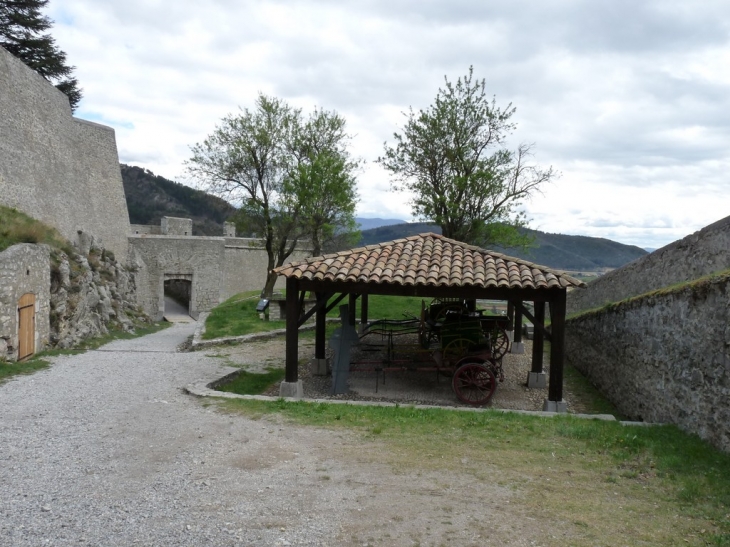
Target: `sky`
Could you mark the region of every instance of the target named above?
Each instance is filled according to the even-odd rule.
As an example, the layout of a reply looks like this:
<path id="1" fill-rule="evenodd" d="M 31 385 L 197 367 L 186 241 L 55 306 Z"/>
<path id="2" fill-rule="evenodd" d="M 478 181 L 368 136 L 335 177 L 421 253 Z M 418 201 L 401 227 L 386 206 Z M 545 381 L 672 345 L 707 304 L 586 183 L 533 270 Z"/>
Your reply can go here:
<path id="1" fill-rule="evenodd" d="M 407 111 L 429 108 L 446 77 L 452 82 L 472 69 L 499 106 L 514 105 L 516 128 L 506 144 L 514 150 L 521 143 L 533 144 L 533 163 L 557 170 L 561 176 L 523 204 L 531 228 L 553 233 L 595 236 L 647 248 L 662 247 L 730 214 L 730 3 L 725 0 L 501 0 L 279 0 L 51 0 L 46 12 L 55 22 L 52 34 L 72 65 L 85 95 L 75 116 L 114 127 L 120 160 L 185 184 L 196 185 L 184 169 L 192 146 L 209 136 L 223 117 L 253 106 L 258 93 L 275 96 L 308 113 L 315 107 L 334 110 L 346 118 L 352 154 L 365 162 L 358 176 L 358 216 L 413 220 L 408 196 L 390 191 L 390 175 L 374 162 L 405 124 Z"/>

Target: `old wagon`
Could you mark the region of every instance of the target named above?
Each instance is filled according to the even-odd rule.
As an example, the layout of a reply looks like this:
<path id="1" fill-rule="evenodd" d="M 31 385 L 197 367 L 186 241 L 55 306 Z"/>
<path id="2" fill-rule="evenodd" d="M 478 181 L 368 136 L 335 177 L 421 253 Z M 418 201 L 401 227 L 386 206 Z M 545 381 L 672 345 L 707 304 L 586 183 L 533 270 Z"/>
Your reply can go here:
<path id="1" fill-rule="evenodd" d="M 437 302 L 422 308 L 421 317 L 402 320 L 380 320 L 369 324 L 360 337 L 358 356 L 350 362 L 350 372 L 372 371 L 376 373 L 376 389 L 381 377 L 384 382 L 386 372 L 401 371 L 434 372 L 439 376 L 450 377 L 454 393 L 459 400 L 467 404 L 482 405 L 488 403 L 495 391 L 498 381 L 503 381 L 502 357 L 506 351 L 508 340 L 498 323 L 489 320 L 479 312 L 468 312 L 463 307 L 458 309 L 451 303 Z"/>

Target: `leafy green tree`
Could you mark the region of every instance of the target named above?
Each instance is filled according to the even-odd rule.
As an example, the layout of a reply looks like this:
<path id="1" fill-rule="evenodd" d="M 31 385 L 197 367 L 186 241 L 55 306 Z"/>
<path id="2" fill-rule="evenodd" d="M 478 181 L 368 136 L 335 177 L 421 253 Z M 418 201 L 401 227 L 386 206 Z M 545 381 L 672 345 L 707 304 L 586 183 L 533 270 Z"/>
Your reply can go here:
<path id="1" fill-rule="evenodd" d="M 409 191 L 413 196 L 411 203 L 414 216 L 438 224 L 445 236 L 461 241 L 481 245 L 491 244 L 512 247 L 529 243 L 517 230 L 526 225 L 525 215 L 518 208 L 521 201 L 539 191 L 540 187 L 554 178 L 556 174 L 552 167 L 545 170 L 529 163 L 531 146 L 522 144 L 514 152 L 505 148 L 505 139 L 516 127 L 510 120 L 516 109 L 510 104 L 504 109 L 497 107 L 494 97 L 490 101 L 485 92 L 485 80 L 473 80 L 473 67 L 469 73 L 454 84 L 445 77 L 445 89 L 439 89 L 433 105 L 416 113 L 410 109 L 402 134 L 394 133 L 394 146 L 385 145 L 385 154 L 377 161 L 395 177 L 391 183 L 393 191 Z"/>
<path id="2" fill-rule="evenodd" d="M 277 278 L 272 269 L 282 265 L 291 254 L 301 238 L 310 237 L 321 242 L 340 227 L 347 227 L 354 211 L 356 196 L 354 188 L 355 182 L 351 172 L 356 164 L 349 159 L 343 118 L 334 113 L 316 110 L 305 122 L 300 110 L 292 108 L 282 100 L 260 94 L 252 110 L 244 109 L 238 115 L 228 115 L 205 141 L 192 147 L 193 156 L 187 163 L 188 173 L 201 182 L 208 192 L 241 204 L 238 219 L 238 230 L 262 237 L 268 255 L 267 276 L 262 295 L 271 295 Z M 343 199 L 332 197 L 338 191 Z"/>
<path id="3" fill-rule="evenodd" d="M 300 225 L 303 235 L 311 239 L 314 256 L 319 256 L 323 249 L 357 242 L 360 236 L 354 216 L 357 199 L 355 172 L 360 164 L 351 158 L 348 151 L 349 137 L 346 132 L 346 120 L 337 113 L 316 109 L 308 119 L 294 130 L 289 147 L 296 164 L 286 181 L 286 195 L 298 202 L 300 216 Z"/>
<path id="4" fill-rule="evenodd" d="M 17 57 L 68 96 L 72 111 L 76 109 L 82 97 L 82 91 L 78 86 L 77 79 L 71 75 L 75 67 L 67 65 L 65 53 L 57 47 L 54 39 L 45 32 L 52 27 L 52 20 L 40 12 L 48 4 L 48 0 L 0 0 L 0 45 L 10 53 Z"/>

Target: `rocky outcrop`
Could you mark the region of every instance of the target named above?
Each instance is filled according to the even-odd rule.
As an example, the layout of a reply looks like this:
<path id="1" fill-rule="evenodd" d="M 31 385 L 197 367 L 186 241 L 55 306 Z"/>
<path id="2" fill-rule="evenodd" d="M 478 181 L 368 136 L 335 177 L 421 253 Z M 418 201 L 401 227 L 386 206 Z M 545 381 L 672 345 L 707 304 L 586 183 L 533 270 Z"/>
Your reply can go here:
<path id="1" fill-rule="evenodd" d="M 114 255 L 98 246 L 92 241 L 87 255 L 78 254 L 70 256 L 60 251 L 52 252 L 51 279 L 51 331 L 50 342 L 52 346 L 60 348 L 72 348 L 86 339 L 107 334 L 110 328 L 120 328 L 126 331 L 133 331 L 135 322 L 149 321 L 136 304 L 134 275 L 115 260 Z"/>

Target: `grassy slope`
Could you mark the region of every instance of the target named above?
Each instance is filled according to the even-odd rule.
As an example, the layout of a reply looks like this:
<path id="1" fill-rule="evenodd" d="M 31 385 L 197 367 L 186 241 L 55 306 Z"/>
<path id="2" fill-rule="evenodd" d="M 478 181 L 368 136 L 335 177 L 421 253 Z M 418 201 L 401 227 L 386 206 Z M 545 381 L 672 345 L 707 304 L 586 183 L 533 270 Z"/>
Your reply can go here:
<path id="1" fill-rule="evenodd" d="M 71 246 L 55 229 L 41 223 L 16 209 L 0 206 L 0 252 L 15 244 L 24 243 L 43 243 L 68 253 L 73 251 Z"/>

